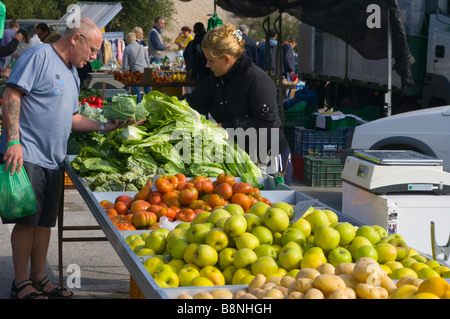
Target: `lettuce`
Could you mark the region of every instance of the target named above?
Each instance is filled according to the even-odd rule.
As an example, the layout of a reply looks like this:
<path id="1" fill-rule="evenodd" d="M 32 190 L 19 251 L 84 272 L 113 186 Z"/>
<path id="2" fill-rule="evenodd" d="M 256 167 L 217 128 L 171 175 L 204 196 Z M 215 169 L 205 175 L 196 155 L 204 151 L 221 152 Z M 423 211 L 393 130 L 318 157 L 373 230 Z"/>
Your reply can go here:
<path id="1" fill-rule="evenodd" d="M 112 97 L 112 101 L 103 107 L 103 114 L 105 118 L 109 120 L 113 120 L 117 119 L 121 122 L 126 121 L 132 119 L 136 120 L 136 111 L 137 107 L 136 102 L 136 97 L 130 96 L 120 95 Z"/>

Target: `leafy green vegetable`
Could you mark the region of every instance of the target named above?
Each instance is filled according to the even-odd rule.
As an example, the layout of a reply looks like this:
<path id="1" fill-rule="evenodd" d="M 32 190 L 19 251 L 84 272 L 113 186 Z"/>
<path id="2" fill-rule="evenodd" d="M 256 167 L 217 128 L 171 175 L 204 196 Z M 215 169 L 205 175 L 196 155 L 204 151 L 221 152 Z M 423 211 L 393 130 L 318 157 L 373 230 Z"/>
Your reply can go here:
<path id="1" fill-rule="evenodd" d="M 117 119 L 121 122 L 126 121 L 130 119 L 136 119 L 136 97 L 132 96 L 119 95 L 112 97 L 112 101 L 103 107 L 103 114 L 105 118 L 109 120 L 113 120 Z"/>

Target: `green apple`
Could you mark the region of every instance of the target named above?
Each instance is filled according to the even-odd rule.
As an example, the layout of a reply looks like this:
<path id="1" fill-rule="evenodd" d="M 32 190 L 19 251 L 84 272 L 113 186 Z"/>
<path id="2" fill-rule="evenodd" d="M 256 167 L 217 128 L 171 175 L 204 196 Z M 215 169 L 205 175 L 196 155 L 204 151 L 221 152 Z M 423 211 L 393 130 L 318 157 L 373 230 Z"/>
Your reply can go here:
<path id="1" fill-rule="evenodd" d="M 261 225 L 254 228 L 251 232 L 251 233 L 257 237 L 261 245 L 267 244 L 268 245 L 272 245 L 273 241 L 273 236 L 271 231 L 265 226 Z"/>
<path id="2" fill-rule="evenodd" d="M 397 234 L 391 234 L 389 235 L 388 235 L 384 237 L 379 241 L 382 242 L 390 242 L 388 241 L 395 238 L 402 239 L 404 238 L 401 235 Z"/>
<path id="3" fill-rule="evenodd" d="M 234 264 L 234 256 L 237 250 L 236 248 L 228 247 L 219 252 L 218 259 L 218 265 L 219 269 L 223 271 L 225 269 L 229 266 Z"/>
<path id="4" fill-rule="evenodd" d="M 354 257 L 355 261 L 363 257 L 370 257 L 374 259 L 376 262 L 378 259 L 378 255 L 377 251 L 374 246 L 370 245 L 364 245 L 360 247 L 355 251 L 355 255 Z"/>
<path id="5" fill-rule="evenodd" d="M 136 255 L 139 256 L 151 256 L 156 255 L 155 252 L 151 249 L 147 248 L 143 248 L 136 252 Z"/>
<path id="6" fill-rule="evenodd" d="M 289 218 L 290 219 L 292 218 L 294 213 L 293 206 L 285 202 L 277 202 L 272 205 L 271 208 L 279 208 L 285 211 Z"/>
<path id="7" fill-rule="evenodd" d="M 243 216 L 245 212 L 244 211 L 244 210 L 240 205 L 231 203 L 224 206 L 223 209 L 227 210 L 231 215 L 235 215 L 236 214 L 241 215 Z"/>
<path id="8" fill-rule="evenodd" d="M 346 248 L 342 247 L 337 247 L 333 249 L 328 253 L 328 257 L 327 259 L 329 263 L 336 267 L 338 264 L 343 263 L 351 263 L 352 261 L 352 256 L 348 250 Z"/>
<path id="9" fill-rule="evenodd" d="M 291 241 L 296 242 L 301 246 L 303 246 L 306 242 L 306 238 L 304 234 L 300 229 L 292 227 L 289 227 L 283 231 L 281 237 L 281 245 L 283 246 L 287 243 Z"/>
<path id="10" fill-rule="evenodd" d="M 292 242 L 283 246 L 280 250 L 278 256 L 278 261 L 279 265 L 287 271 L 289 271 L 292 269 L 296 268 L 300 268 L 300 263 L 303 257 L 302 255 L 302 251 L 300 246 L 294 242 Z"/>
<path id="11" fill-rule="evenodd" d="M 388 261 L 383 264 L 387 266 L 387 267 L 391 269 L 391 272 L 398 268 L 403 268 L 404 266 L 399 261 L 395 261 L 395 260 L 393 261 Z M 395 254 L 396 256 L 396 253 Z"/>
<path id="12" fill-rule="evenodd" d="M 197 213 L 194 219 L 190 222 L 192 228 L 193 225 L 205 223 L 207 219 L 208 219 L 211 214 L 211 212 L 207 211 L 204 211 Z"/>
<path id="13" fill-rule="evenodd" d="M 270 207 L 264 215 L 263 222 L 263 224 L 273 232 L 281 232 L 285 230 L 289 225 L 289 218 L 286 212 L 283 210 L 279 208 L 274 208 Z"/>
<path id="14" fill-rule="evenodd" d="M 267 256 L 271 257 L 275 259 L 277 258 L 277 253 L 274 247 L 268 244 L 262 244 L 264 245 L 260 245 L 254 249 L 254 251 L 256 254 L 258 258 L 263 256 Z"/>
<path id="15" fill-rule="evenodd" d="M 178 276 L 176 272 L 172 270 L 164 270 L 155 275 L 154 279 L 157 284 L 162 288 L 177 287 L 179 286 L 179 280 Z"/>
<path id="16" fill-rule="evenodd" d="M 426 257 L 422 255 L 419 254 L 410 256 L 411 257 L 418 261 L 419 262 L 427 263 L 426 262 L 428 261 Z"/>
<path id="17" fill-rule="evenodd" d="M 317 267 L 325 263 L 322 257 L 322 256 L 319 255 L 314 253 L 309 254 L 304 256 L 303 257 L 300 263 L 300 269 L 311 268 L 313 269 L 317 269 Z"/>
<path id="18" fill-rule="evenodd" d="M 327 261 L 326 255 L 325 254 L 322 248 L 318 247 L 313 247 L 309 249 L 305 251 L 304 251 L 303 255 L 304 257 L 310 254 L 315 254 L 321 256 L 322 258 L 323 263 L 326 263 Z"/>
<path id="19" fill-rule="evenodd" d="M 163 271 L 172 271 L 176 273 L 177 272 L 175 268 L 171 265 L 167 264 L 169 263 L 165 263 L 161 265 L 157 267 L 157 268 L 154 272 L 154 277 L 156 276 Z"/>
<path id="20" fill-rule="evenodd" d="M 248 248 L 242 248 L 237 250 L 234 256 L 234 265 L 238 268 L 243 268 L 252 264 L 257 258 L 257 257 L 256 253 L 252 250 Z"/>
<path id="21" fill-rule="evenodd" d="M 417 260 L 411 257 L 407 257 L 405 258 L 400 260 L 401 264 L 405 267 L 409 268 L 412 263 L 416 263 L 417 261 Z"/>
<path id="22" fill-rule="evenodd" d="M 214 283 L 209 279 L 205 277 L 199 276 L 197 277 L 196 277 L 190 282 L 190 286 L 214 286 Z"/>
<path id="23" fill-rule="evenodd" d="M 196 243 L 201 244 L 205 242 L 206 235 L 207 235 L 210 230 L 211 230 L 209 226 L 205 224 L 193 224 L 186 232 L 186 236 L 187 240 L 191 243 Z"/>
<path id="24" fill-rule="evenodd" d="M 195 268 L 191 267 L 187 267 L 180 269 L 177 273 L 177 274 L 179 278 L 179 286 L 181 287 L 190 286 L 190 282 L 195 278 L 200 276 L 200 275 L 199 271 Z"/>
<path id="25" fill-rule="evenodd" d="M 188 240 L 184 238 L 172 238 L 167 244 L 167 252 L 174 258 L 179 259 L 183 259 L 184 257 L 184 253 L 186 249 L 189 245 L 190 244 Z"/>
<path id="26" fill-rule="evenodd" d="M 365 225 L 358 227 L 358 229 L 356 231 L 356 236 L 361 236 L 366 238 L 370 241 L 372 245 L 374 245 L 380 241 L 381 239 L 380 235 L 376 229 L 375 230 L 372 226 L 366 225 Z"/>
<path id="27" fill-rule="evenodd" d="M 323 225 L 316 228 L 314 235 L 314 245 L 319 247 L 323 249 L 324 251 L 328 251 L 335 248 L 339 245 L 340 239 L 340 235 L 338 231 L 328 225 Z"/>
<path id="28" fill-rule="evenodd" d="M 427 267 L 422 269 L 417 272 L 418 277 L 422 279 L 426 279 L 436 277 L 441 277 L 434 269 Z"/>
<path id="29" fill-rule="evenodd" d="M 427 261 L 426 264 L 427 265 L 431 268 L 434 268 L 440 265 L 439 262 L 438 262 L 435 260 L 431 259 Z"/>
<path id="30" fill-rule="evenodd" d="M 179 228 L 187 230 L 190 226 L 190 222 L 180 222 L 182 223 L 178 223 L 175 227 L 175 228 Z"/>
<path id="31" fill-rule="evenodd" d="M 226 285 L 231 285 L 232 283 L 233 278 L 235 271 L 236 273 L 237 267 L 233 264 L 231 265 L 222 270 L 223 277 L 224 275 Z"/>
<path id="32" fill-rule="evenodd" d="M 237 237 L 245 232 L 247 228 L 247 221 L 243 215 L 238 214 L 234 214 L 227 219 L 224 224 L 224 229 L 228 236 L 233 237 Z"/>
<path id="33" fill-rule="evenodd" d="M 311 231 L 314 235 L 316 229 L 321 226 L 323 225 L 327 225 L 327 226 L 331 224 L 326 213 L 321 210 L 317 209 L 314 209 L 313 211 L 304 217 L 310 224 L 311 226 Z"/>
<path id="34" fill-rule="evenodd" d="M 186 264 L 182 258 L 172 258 L 168 263 L 168 265 L 170 265 L 175 268 L 176 272 L 177 272 L 186 265 Z"/>
<path id="35" fill-rule="evenodd" d="M 259 217 L 263 216 L 264 214 L 271 206 L 263 202 L 256 202 L 256 203 L 252 205 L 249 209 L 248 213 L 254 214 L 255 215 Z"/>
<path id="36" fill-rule="evenodd" d="M 274 232 L 272 233 L 273 241 L 273 245 L 278 245 L 282 246 L 281 243 L 281 239 L 282 233 L 280 232 Z"/>
<path id="37" fill-rule="evenodd" d="M 396 260 L 401 260 L 407 257 L 408 253 L 408 247 L 404 239 L 398 238 L 393 238 L 388 241 L 388 243 L 392 244 L 397 250 L 397 255 Z"/>
<path id="38" fill-rule="evenodd" d="M 144 239 L 138 234 L 132 234 L 128 236 L 125 239 L 125 240 L 128 244 L 134 240 L 137 239 Z"/>
<path id="39" fill-rule="evenodd" d="M 217 209 L 214 209 L 205 221 L 206 222 L 214 224 L 216 226 L 217 226 L 217 222 L 220 218 L 229 217 L 230 215 L 230 214 L 227 210 L 219 208 L 215 208 Z"/>
<path id="40" fill-rule="evenodd" d="M 449 268 L 445 266 L 441 265 L 439 266 L 433 267 L 432 269 L 434 270 L 441 276 L 450 270 L 450 268 Z"/>
<path id="41" fill-rule="evenodd" d="M 215 286 L 220 285 L 220 286 L 225 285 L 225 279 L 222 273 L 217 267 L 213 266 L 205 266 L 207 267 L 203 267 L 200 271 L 200 276 L 207 278 L 213 282 Z"/>
<path id="42" fill-rule="evenodd" d="M 379 233 L 380 237 L 380 239 L 381 239 L 387 236 L 387 232 L 386 229 L 379 225 L 372 225 L 373 228 Z"/>
<path id="43" fill-rule="evenodd" d="M 400 279 L 405 276 L 410 276 L 418 278 L 418 277 L 417 273 L 412 270 L 412 269 L 404 267 L 405 268 L 398 268 L 392 271 L 392 273 L 388 276 L 392 278 L 391 279 L 395 280 Z"/>
<path id="44" fill-rule="evenodd" d="M 234 272 L 233 274 L 232 283 L 230 284 L 235 285 L 236 285 L 240 283 L 243 278 L 249 275 L 252 275 L 251 270 L 250 270 L 246 268 L 237 268 Z"/>
<path id="45" fill-rule="evenodd" d="M 216 264 L 218 260 L 218 252 L 212 247 L 208 245 L 204 244 L 199 244 L 194 253 L 195 257 L 194 262 L 198 267 L 203 268 L 201 267 L 211 266 Z"/>
<path id="46" fill-rule="evenodd" d="M 140 246 L 144 246 L 145 248 L 145 241 L 139 237 L 140 238 L 137 238 L 128 243 L 128 244 L 133 251 L 135 251 L 136 247 Z"/>
<path id="47" fill-rule="evenodd" d="M 256 236 L 251 233 L 247 232 L 244 232 L 244 233 L 238 236 L 235 243 L 238 250 L 242 248 L 248 248 L 252 250 L 253 250 L 260 245 L 259 240 Z"/>
<path id="48" fill-rule="evenodd" d="M 220 251 L 227 247 L 228 247 L 229 241 L 228 236 L 224 230 L 220 228 L 212 228 L 206 235 L 205 240 L 205 244 L 206 244 L 212 247 L 219 252 Z"/>
<path id="49" fill-rule="evenodd" d="M 352 241 L 347 247 L 347 248 L 350 252 L 352 254 L 353 258 L 355 257 L 355 253 L 357 249 L 361 246 L 366 245 L 371 245 L 371 243 L 367 238 L 360 236 L 355 236 L 355 237 Z"/>
<path id="50" fill-rule="evenodd" d="M 224 227 L 225 221 L 229 218 L 227 217 L 224 217 L 220 218 L 218 221 L 217 219 L 216 226 L 218 228 L 224 229 Z"/>
<path id="51" fill-rule="evenodd" d="M 305 219 L 301 218 L 296 222 L 294 223 L 290 223 L 289 227 L 297 228 L 303 232 L 305 236 L 305 238 L 308 238 L 311 234 L 311 226 L 309 222 Z"/>
<path id="52" fill-rule="evenodd" d="M 151 257 L 146 260 L 143 265 L 145 265 L 144 266 L 150 274 L 153 278 L 153 276 L 156 270 L 160 266 L 164 264 L 164 262 L 162 259 L 155 256 L 156 257 Z"/>
<path id="53" fill-rule="evenodd" d="M 377 260 L 380 264 L 384 264 L 389 261 L 395 261 L 397 256 L 397 250 L 392 244 L 388 243 L 380 243 L 382 242 L 375 244 L 375 249 L 377 250 L 378 256 L 378 260 Z"/>
<path id="54" fill-rule="evenodd" d="M 351 224 L 347 222 L 342 222 L 335 225 L 334 228 L 338 231 L 340 235 L 340 239 L 339 246 L 343 247 L 348 245 L 348 244 L 352 242 L 356 235 L 356 228 Z"/>
<path id="55" fill-rule="evenodd" d="M 268 275 L 272 273 L 274 273 L 278 271 L 278 266 L 276 262 L 272 257 L 268 256 L 263 256 L 258 258 L 252 263 L 251 268 L 252 274 L 256 276 L 258 274 Z"/>
<path id="56" fill-rule="evenodd" d="M 330 224 L 337 223 L 338 221 L 338 215 L 334 212 L 330 210 L 326 209 L 323 209 L 323 211 L 327 216 L 330 223 Z"/>
<path id="57" fill-rule="evenodd" d="M 261 218 L 254 214 L 250 213 L 247 213 L 243 215 L 246 218 L 247 222 L 247 227 L 246 231 L 249 232 L 250 232 L 256 227 L 261 225 L 262 223 Z"/>
<path id="58" fill-rule="evenodd" d="M 167 236 L 169 232 L 169 230 L 165 229 L 154 229 L 147 237 L 145 241 L 145 243 L 146 247 L 152 249 L 156 254 L 160 254 L 165 250 L 167 241 Z"/>
<path id="59" fill-rule="evenodd" d="M 199 245 L 199 244 L 194 243 L 190 243 L 186 249 L 185 250 L 183 258 L 186 263 L 194 263 L 195 255 L 195 251 Z"/>
<path id="60" fill-rule="evenodd" d="M 167 242 L 168 242 L 173 238 L 183 238 L 187 239 L 186 236 L 186 229 L 179 228 L 175 228 L 171 230 L 170 230 L 168 234 L 167 235 Z"/>

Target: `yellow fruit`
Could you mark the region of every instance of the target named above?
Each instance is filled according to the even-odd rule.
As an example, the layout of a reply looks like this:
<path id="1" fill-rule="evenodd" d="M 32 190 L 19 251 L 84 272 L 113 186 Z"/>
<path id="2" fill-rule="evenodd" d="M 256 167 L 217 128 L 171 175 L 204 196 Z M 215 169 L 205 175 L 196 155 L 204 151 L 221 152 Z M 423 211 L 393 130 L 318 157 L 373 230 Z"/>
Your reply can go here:
<path id="1" fill-rule="evenodd" d="M 386 273 L 388 275 L 392 273 L 392 271 L 388 266 L 381 264 L 380 265 L 380 266 Z"/>
<path id="2" fill-rule="evenodd" d="M 403 265 L 398 261 L 388 261 L 383 265 L 385 265 L 391 269 L 391 271 L 395 271 L 394 270 L 399 268 L 403 268 Z"/>
<path id="3" fill-rule="evenodd" d="M 310 268 L 315 269 L 319 266 L 323 264 L 324 264 L 323 257 L 318 254 L 313 253 L 304 256 L 300 263 L 300 269 Z"/>
<path id="4" fill-rule="evenodd" d="M 427 267 L 422 269 L 417 273 L 419 278 L 426 279 L 436 277 L 440 277 L 440 276 L 436 271 L 432 269 Z"/>
<path id="5" fill-rule="evenodd" d="M 419 285 L 418 289 L 418 293 L 431 293 L 435 295 L 440 298 L 443 298 L 446 293 L 450 291 L 450 284 L 444 279 L 440 277 L 432 277 L 434 278 L 429 278 L 425 280 Z"/>
<path id="6" fill-rule="evenodd" d="M 330 210 L 324 209 L 323 211 L 325 212 L 331 224 L 338 222 L 338 217 L 336 213 Z"/>
<path id="7" fill-rule="evenodd" d="M 435 260 L 430 260 L 425 263 L 431 268 L 433 268 L 439 266 L 441 265 Z"/>
<path id="8" fill-rule="evenodd" d="M 410 298 L 412 299 L 441 299 L 435 295 L 431 293 L 419 293 L 414 296 Z"/>
<path id="9" fill-rule="evenodd" d="M 393 299 L 409 299 L 414 296 L 417 292 L 418 288 L 416 286 L 408 284 L 403 284 L 405 285 L 402 285 L 396 289 L 394 291 L 391 295 L 390 298 Z"/>
<path id="10" fill-rule="evenodd" d="M 450 268 L 440 265 L 442 266 L 439 266 L 432 268 L 434 270 L 441 276 L 447 272 L 450 271 Z"/>

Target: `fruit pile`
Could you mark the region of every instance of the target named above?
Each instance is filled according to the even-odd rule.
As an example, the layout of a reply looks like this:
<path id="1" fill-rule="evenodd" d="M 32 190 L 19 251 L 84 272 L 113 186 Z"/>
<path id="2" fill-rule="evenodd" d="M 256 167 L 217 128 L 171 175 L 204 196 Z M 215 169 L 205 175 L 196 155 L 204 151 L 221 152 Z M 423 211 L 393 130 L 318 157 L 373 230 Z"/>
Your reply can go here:
<path id="1" fill-rule="evenodd" d="M 189 180 L 182 174 L 160 176 L 154 183 L 156 191 L 152 191 L 151 186 L 153 182 L 149 181 L 134 197 L 123 195 L 118 196 L 113 203 L 107 200 L 101 202 L 100 205 L 105 209 L 107 214 L 119 230 L 138 230 L 159 228 L 160 218 L 164 216 L 170 221 L 191 222 L 199 212 L 210 211 L 228 204 L 238 204 L 247 212 L 254 203 L 261 202 L 270 204 L 269 200 L 261 195 L 260 190 L 245 182 L 236 182 L 235 176 L 228 174 L 220 174 L 213 182 L 209 177 L 198 176 Z"/>
<path id="2" fill-rule="evenodd" d="M 110 72 L 114 75 L 114 79 L 120 82 L 125 83 L 139 83 L 143 82 L 144 76 L 143 72 L 137 71 L 124 71 L 126 72 L 118 71 L 112 71 Z"/>
<path id="3" fill-rule="evenodd" d="M 175 73 L 170 76 L 170 77 L 173 82 L 185 82 L 186 80 L 186 74 L 176 73 Z"/>
<path id="4" fill-rule="evenodd" d="M 168 83 L 172 82 L 172 78 L 170 76 L 161 74 L 155 71 L 152 74 L 152 78 L 153 82 L 162 83 Z"/>
<path id="5" fill-rule="evenodd" d="M 427 279 L 421 279 L 410 276 L 405 276 L 396 283 L 384 272 L 376 261 L 369 257 L 364 257 L 353 263 L 342 263 L 335 267 L 328 263 L 320 265 L 317 269 L 307 268 L 301 270 L 296 274 L 295 278 L 287 275 L 267 278 L 261 274 L 256 275 L 248 285 L 246 289 L 241 289 L 233 293 L 229 290 L 224 288 L 217 288 L 210 292 L 184 293 L 178 295 L 176 299 L 450 299 L 450 284 L 442 278 L 435 277 Z"/>

